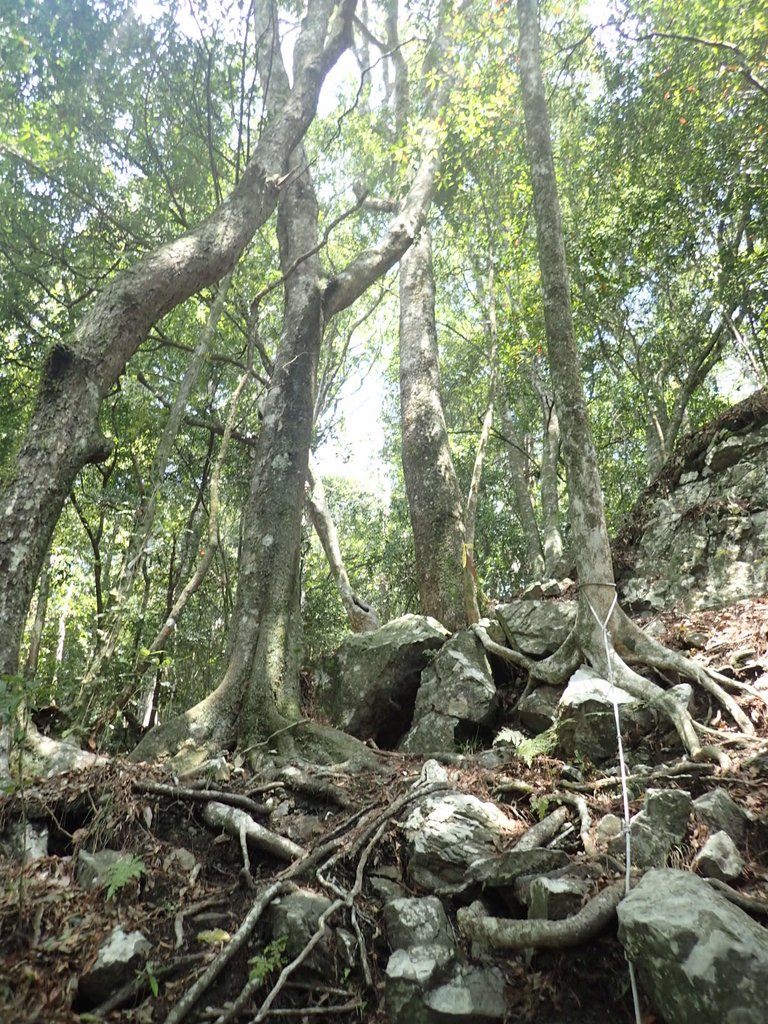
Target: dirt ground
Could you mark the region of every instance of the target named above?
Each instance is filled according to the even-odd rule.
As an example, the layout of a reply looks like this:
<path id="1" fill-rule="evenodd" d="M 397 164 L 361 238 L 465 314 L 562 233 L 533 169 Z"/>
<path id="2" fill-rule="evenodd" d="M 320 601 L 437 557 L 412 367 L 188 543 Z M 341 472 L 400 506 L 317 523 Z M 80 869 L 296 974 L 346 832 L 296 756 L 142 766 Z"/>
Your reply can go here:
<path id="1" fill-rule="evenodd" d="M 10 788 L 0 801 L 0 907 L 0 1020 L 5 1024 L 67 1024 L 74 1021 L 163 1022 L 191 986 L 234 939 L 261 892 L 288 872 L 285 860 L 251 849 L 247 874 L 238 838 L 211 829 L 201 818 L 203 803 L 217 790 L 223 799 L 240 797 L 245 808 L 302 847 L 307 864 L 292 876 L 303 885 L 321 890 L 316 868 L 322 857 L 333 859 L 337 888 L 350 894 L 366 850 L 361 889 L 351 902 L 366 952 L 367 978 L 362 957 L 329 944 L 323 971 L 301 967 L 284 978 L 263 1017 L 258 1014 L 287 964 L 284 951 L 269 945 L 265 914 L 185 1020 L 216 1021 L 254 973 L 262 975 L 240 1020 L 353 1021 L 384 1022 L 383 977 L 389 952 L 381 926 L 382 899 L 373 892 L 368 876 L 373 867 L 407 879 L 397 814 L 391 811 L 419 774 L 422 759 L 390 753 L 382 757 L 382 771 L 352 777 L 337 772 L 325 790 L 247 774 L 237 757 L 225 757 L 196 778 L 177 780 L 166 768 L 129 765 L 120 762 Z M 508 981 L 509 1020 L 542 1024 L 601 1024 L 634 1020 L 625 962 L 613 926 L 586 946 L 570 950 L 496 955 Z M 768 699 L 768 597 L 717 610 L 654 619 L 654 631 L 664 642 L 747 682 Z M 731 766 L 726 770 L 703 764 L 653 785 L 677 785 L 698 795 L 715 785 L 724 786 L 752 815 L 741 891 L 768 903 L 768 728 L 765 701 L 749 696 L 740 702 L 756 724 L 759 739 L 749 747 L 730 745 Z M 490 769 L 470 755 L 450 765 L 456 788 L 496 801 L 525 828 L 536 820 L 532 797 L 502 791 L 508 778 L 529 784 L 539 799 L 574 776 L 557 757 L 539 756 L 528 766 L 516 760 Z M 127 932 L 141 930 L 153 948 L 149 966 L 136 971 L 126 984 L 95 1005 L 77 984 L 91 969 L 100 946 L 118 923 Z M 132 853 L 131 870 L 107 887 L 85 889 L 74 876 L 79 851 L 107 848 Z M 586 797 L 593 820 L 620 807 L 619 793 L 608 770 L 582 766 L 577 787 Z M 23 867 L 10 847 L 9 830 L 22 821 L 49 829 L 48 855 Z M 672 736 L 645 737 L 639 756 L 659 772 L 682 757 Z M 688 867 L 708 835 L 698 825 L 676 853 L 676 866 Z M 701 699 L 696 716 L 726 737 L 728 723 Z M 382 826 L 374 843 L 366 822 Z M 334 923 L 351 924 L 348 907 Z M 657 1018 L 645 1007 L 646 1024 Z"/>

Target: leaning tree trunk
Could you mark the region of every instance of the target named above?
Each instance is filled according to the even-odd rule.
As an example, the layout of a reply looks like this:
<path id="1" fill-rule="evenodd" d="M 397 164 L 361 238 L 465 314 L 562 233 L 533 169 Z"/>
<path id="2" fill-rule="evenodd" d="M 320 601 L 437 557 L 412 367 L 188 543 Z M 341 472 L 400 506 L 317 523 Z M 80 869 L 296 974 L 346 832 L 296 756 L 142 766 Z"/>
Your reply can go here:
<path id="1" fill-rule="evenodd" d="M 431 199 L 438 159 L 434 141 L 429 139 L 409 192 L 379 243 L 358 255 L 329 282 L 319 260 L 317 199 L 302 145 L 294 149 L 294 169 L 278 210 L 278 236 L 284 283 L 284 322 L 278 354 L 263 409 L 263 419 L 255 454 L 248 501 L 243 514 L 243 539 L 235 610 L 230 627 L 226 673 L 215 691 L 183 715 L 159 726 L 146 735 L 130 756 L 137 761 L 176 752 L 191 739 L 201 755 L 210 747 L 239 745 L 247 749 L 266 749 L 267 741 L 291 750 L 290 730 L 299 720 L 298 660 L 299 600 L 299 564 L 303 503 L 312 431 L 316 372 L 325 323 L 355 300 L 401 258 L 421 226 Z M 280 93 L 288 89 L 288 78 L 277 48 L 273 50 L 269 87 Z M 276 38 L 277 22 L 275 17 L 266 30 Z"/>
<path id="2" fill-rule="evenodd" d="M 631 694 L 663 711 L 672 720 L 685 747 L 694 758 L 723 757 L 717 750 L 703 747 L 689 712 L 671 694 L 629 668 L 618 652 L 661 670 L 674 672 L 696 681 L 724 705 L 745 734 L 753 733 L 753 726 L 724 687 L 746 687 L 695 664 L 656 643 L 636 628 L 617 606 L 611 556 L 596 455 L 589 425 L 573 326 L 569 284 L 545 93 L 541 71 L 537 0 L 518 0 L 521 83 L 534 203 L 548 352 L 556 402 L 562 430 L 562 446 L 570 503 L 572 543 L 579 584 L 579 603 L 575 630 L 551 658 L 537 664 L 514 653 L 510 658 L 530 669 L 532 677 L 561 683 L 584 659 Z"/>
<path id="3" fill-rule="evenodd" d="M 415 570 L 422 612 L 433 616 L 449 630 L 458 630 L 479 619 L 475 589 L 467 580 L 475 581 L 464 571 L 467 554 L 463 521 L 463 501 L 451 456 L 447 429 L 442 406 L 434 309 L 435 296 L 429 231 L 425 226 L 400 265 L 400 379 L 403 470 L 415 551 Z"/>
<path id="4" fill-rule="evenodd" d="M 253 235 L 276 208 L 292 152 L 303 137 L 315 115 L 319 92 L 326 74 L 349 43 L 354 0 L 343 0 L 337 9 L 331 0 L 310 0 L 295 49 L 298 58 L 293 87 L 282 107 L 275 109 L 242 176 L 230 195 L 206 220 L 181 237 L 159 247 L 116 276 L 99 295 L 68 341 L 54 345 L 43 368 L 37 399 L 14 466 L 0 488 L 0 672 L 16 673 L 22 630 L 40 568 L 62 508 L 78 473 L 87 463 L 105 460 L 111 449 L 99 426 L 99 407 L 120 376 L 126 364 L 157 321 L 189 297 L 223 277 L 233 267 Z M 329 33 L 333 10 L 338 14 Z"/>

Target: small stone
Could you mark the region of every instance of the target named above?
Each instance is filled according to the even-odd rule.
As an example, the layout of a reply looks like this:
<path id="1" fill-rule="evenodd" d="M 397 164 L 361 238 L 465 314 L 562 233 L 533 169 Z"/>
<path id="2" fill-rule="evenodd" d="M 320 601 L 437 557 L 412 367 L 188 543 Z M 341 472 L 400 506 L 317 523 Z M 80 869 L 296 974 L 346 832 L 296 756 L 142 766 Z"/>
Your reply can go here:
<path id="1" fill-rule="evenodd" d="M 720 831 L 710 837 L 696 858 L 693 866 L 696 871 L 704 877 L 718 879 L 725 882 L 735 881 L 741 876 L 744 865 L 744 861 L 730 836 L 725 831 Z"/>
<path id="2" fill-rule="evenodd" d="M 532 882 L 530 888 L 530 901 L 528 907 L 528 919 L 562 920 L 578 912 L 582 907 L 591 887 L 589 883 L 583 880 L 572 878 L 555 878 L 539 877 Z"/>
<path id="3" fill-rule="evenodd" d="M 391 901 L 384 907 L 384 920 L 387 939 L 392 949 L 410 949 L 415 946 L 439 946 L 454 952 L 456 947 L 451 928 L 441 901 L 434 896 L 420 898 L 402 898 Z"/>
<path id="4" fill-rule="evenodd" d="M 77 882 L 82 888 L 90 890 L 102 888 L 108 884 L 109 874 L 114 865 L 123 859 L 127 860 L 131 856 L 123 852 L 107 848 L 93 853 L 84 850 L 79 850 L 75 875 Z"/>
<path id="5" fill-rule="evenodd" d="M 599 844 L 607 844 L 612 840 L 621 835 L 623 830 L 623 821 L 616 814 L 609 813 L 602 817 L 596 826 L 596 839 Z"/>
<path id="6" fill-rule="evenodd" d="M 693 801 L 693 806 L 697 816 L 707 824 L 712 831 L 726 831 L 736 843 L 740 843 L 744 840 L 748 821 L 748 817 L 745 811 L 733 800 L 728 792 L 722 788 L 716 788 Z"/>
<path id="7" fill-rule="evenodd" d="M 652 828 L 661 830 L 671 837 L 674 843 L 680 843 L 686 835 L 690 816 L 693 808 L 693 804 L 690 793 L 684 790 L 668 789 L 647 789 L 645 803 L 645 811 L 648 822 Z"/>
<path id="8" fill-rule="evenodd" d="M 81 1012 L 99 1004 L 135 974 L 136 969 L 141 962 L 145 961 L 152 948 L 150 943 L 140 931 L 126 933 L 120 926 L 116 926 L 108 939 L 99 949 L 96 960 L 91 970 L 80 978 L 78 984 L 78 994 Z"/>

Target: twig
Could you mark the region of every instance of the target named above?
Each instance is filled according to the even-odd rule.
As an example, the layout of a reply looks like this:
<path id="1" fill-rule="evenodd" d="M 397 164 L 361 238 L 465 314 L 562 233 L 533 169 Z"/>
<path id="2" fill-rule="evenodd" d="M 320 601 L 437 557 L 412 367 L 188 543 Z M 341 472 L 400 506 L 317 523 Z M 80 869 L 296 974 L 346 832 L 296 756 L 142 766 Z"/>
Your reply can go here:
<path id="1" fill-rule="evenodd" d="M 179 1024 L 198 1000 L 219 975 L 226 965 L 245 944 L 254 930 L 259 919 L 274 898 L 294 888 L 292 884 L 286 881 L 278 881 L 269 886 L 259 895 L 237 931 L 191 988 L 171 1010 L 165 1020 L 165 1024 Z"/>
<path id="2" fill-rule="evenodd" d="M 137 781 L 132 783 L 132 788 L 138 792 L 166 796 L 181 800 L 188 800 L 198 802 L 207 802 L 212 800 L 245 810 L 252 814 L 266 815 L 270 810 L 266 805 L 260 804 L 246 796 L 225 791 L 180 787 L 161 783 Z"/>

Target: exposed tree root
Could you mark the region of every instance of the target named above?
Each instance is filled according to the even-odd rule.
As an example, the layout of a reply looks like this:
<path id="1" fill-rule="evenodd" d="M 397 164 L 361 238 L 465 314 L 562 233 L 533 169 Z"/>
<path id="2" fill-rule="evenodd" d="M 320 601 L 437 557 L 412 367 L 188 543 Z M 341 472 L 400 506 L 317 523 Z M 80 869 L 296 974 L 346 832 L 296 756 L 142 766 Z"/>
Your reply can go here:
<path id="1" fill-rule="evenodd" d="M 482 903 L 476 902 L 469 907 L 460 909 L 457 914 L 457 922 L 462 933 L 472 940 L 497 949 L 552 948 L 560 949 L 581 944 L 594 936 L 610 922 L 624 894 L 624 881 L 613 884 L 604 889 L 584 906 L 579 913 L 563 920 L 522 920 L 495 918 L 487 915 Z"/>
<path id="2" fill-rule="evenodd" d="M 21 725 L 23 736 L 20 749 L 13 737 L 11 728 L 4 726 L 0 729 L 0 779 L 6 778 L 10 779 L 17 767 L 24 774 L 47 776 L 60 774 L 73 770 L 89 768 L 106 763 L 109 758 L 84 750 L 72 743 L 43 735 L 26 715 Z"/>
<path id="3" fill-rule="evenodd" d="M 609 617 L 607 632 L 586 596 L 581 594 L 576 626 L 553 655 L 538 661 L 496 643 L 481 624 L 475 625 L 474 631 L 487 651 L 528 672 L 528 680 L 519 700 L 526 696 L 536 684 L 563 685 L 581 664 L 589 664 L 596 672 L 633 696 L 662 712 L 672 723 L 685 749 L 694 761 L 709 760 L 727 768 L 728 758 L 719 747 L 701 744 L 697 725 L 687 707 L 673 690 L 667 690 L 638 673 L 628 664 L 644 665 L 659 672 L 674 672 L 678 677 L 701 687 L 730 715 L 740 731 L 736 738 L 748 738 L 754 736 L 754 725 L 726 689 L 757 695 L 753 688 L 693 662 L 680 653 L 670 650 L 649 637 L 614 604 L 605 612 Z"/>

